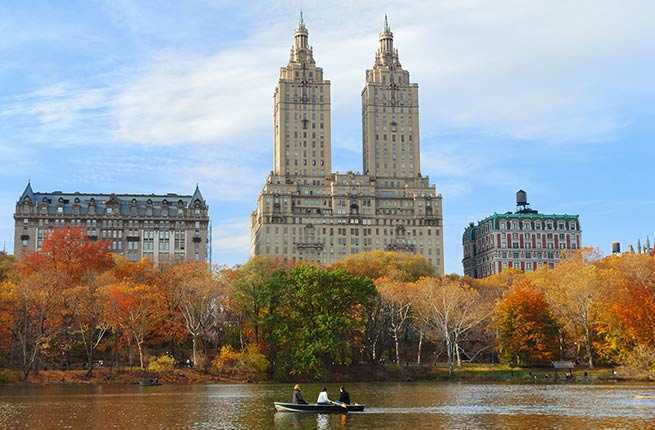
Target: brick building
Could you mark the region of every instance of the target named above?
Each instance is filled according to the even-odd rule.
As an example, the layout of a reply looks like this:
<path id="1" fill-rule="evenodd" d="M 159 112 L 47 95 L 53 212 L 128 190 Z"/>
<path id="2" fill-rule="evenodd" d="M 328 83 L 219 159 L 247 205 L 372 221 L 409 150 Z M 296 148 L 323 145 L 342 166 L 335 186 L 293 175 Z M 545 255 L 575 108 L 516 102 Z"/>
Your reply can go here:
<path id="1" fill-rule="evenodd" d="M 527 194 L 521 190 L 517 194 L 517 212 L 496 213 L 480 221 L 476 224 L 471 223 L 465 230 L 463 236 L 463 258 L 464 274 L 476 278 L 482 278 L 498 273 L 507 268 L 513 268 L 525 271 L 531 271 L 543 266 L 553 267 L 567 251 L 581 248 L 581 229 L 578 215 L 556 214 L 542 214 L 535 210 L 528 208 Z"/>

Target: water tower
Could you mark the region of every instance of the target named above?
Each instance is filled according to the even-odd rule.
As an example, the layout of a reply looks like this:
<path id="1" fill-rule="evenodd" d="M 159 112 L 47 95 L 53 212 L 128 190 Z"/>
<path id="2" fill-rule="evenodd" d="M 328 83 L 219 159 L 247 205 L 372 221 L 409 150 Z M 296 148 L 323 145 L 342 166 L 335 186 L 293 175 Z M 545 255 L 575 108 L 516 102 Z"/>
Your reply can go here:
<path id="1" fill-rule="evenodd" d="M 517 211 L 520 212 L 525 212 L 528 208 L 529 204 L 527 201 L 527 193 L 523 190 L 519 190 L 516 194 L 516 199 Z"/>
<path id="2" fill-rule="evenodd" d="M 620 242 L 616 241 L 614 243 L 613 241 L 611 245 L 612 247 L 612 254 L 620 254 L 621 252 Z"/>

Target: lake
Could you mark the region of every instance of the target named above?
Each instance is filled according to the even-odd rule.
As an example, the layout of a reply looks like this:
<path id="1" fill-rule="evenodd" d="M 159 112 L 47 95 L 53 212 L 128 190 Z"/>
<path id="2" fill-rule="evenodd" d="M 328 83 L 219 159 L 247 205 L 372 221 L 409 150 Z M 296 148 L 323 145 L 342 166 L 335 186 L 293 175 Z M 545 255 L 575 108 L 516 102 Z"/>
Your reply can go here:
<path id="1" fill-rule="evenodd" d="M 366 412 L 348 415 L 303 415 L 288 413 L 275 413 L 272 404 L 273 400 L 290 401 L 291 384 L 174 386 L 149 387 L 108 385 L 100 386 L 61 385 L 57 386 L 0 386 L 0 429 L 245 429 L 252 430 L 275 429 L 497 429 L 607 429 L 655 429 L 655 399 L 635 399 L 635 395 L 655 394 L 655 386 L 569 385 L 533 385 L 433 383 L 420 383 L 359 383 L 346 385 L 353 400 L 368 405 Z M 304 384 L 303 391 L 309 401 L 315 401 L 320 385 Z M 337 398 L 338 385 L 328 385 L 331 397 Z"/>

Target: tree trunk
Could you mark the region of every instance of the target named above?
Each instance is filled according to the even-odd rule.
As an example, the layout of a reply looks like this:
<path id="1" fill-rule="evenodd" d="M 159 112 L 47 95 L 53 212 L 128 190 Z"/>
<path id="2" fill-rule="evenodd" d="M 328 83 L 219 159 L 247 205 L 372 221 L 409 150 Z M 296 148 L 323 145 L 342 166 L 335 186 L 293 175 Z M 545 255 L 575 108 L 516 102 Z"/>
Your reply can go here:
<path id="1" fill-rule="evenodd" d="M 195 368 L 197 364 L 196 360 L 197 336 L 193 335 L 195 336 L 192 336 L 192 357 L 193 367 Z"/>
<path id="2" fill-rule="evenodd" d="M 88 369 L 86 373 L 86 378 L 90 378 L 92 376 L 93 370 L 93 365 L 94 349 L 91 345 L 91 347 L 87 352 Z"/>
<path id="3" fill-rule="evenodd" d="M 462 366 L 459 346 L 457 342 L 454 343 L 454 344 L 456 360 L 457 362 L 457 366 L 460 367 Z"/>
<path id="4" fill-rule="evenodd" d="M 452 343 L 449 337 L 450 336 L 446 336 L 447 359 L 449 377 L 453 374 L 453 356 Z"/>
<path id="5" fill-rule="evenodd" d="M 141 342 L 137 341 L 137 345 L 139 354 L 140 366 L 143 370 L 144 369 L 143 356 Z"/>
<path id="6" fill-rule="evenodd" d="M 423 339 L 423 332 L 421 331 L 419 331 L 419 338 L 417 356 L 417 365 L 420 366 L 421 364 L 422 343 Z"/>
<path id="7" fill-rule="evenodd" d="M 395 346 L 396 364 L 399 365 L 400 365 L 399 351 L 399 346 L 398 329 L 396 328 L 393 329 Z"/>
<path id="8" fill-rule="evenodd" d="M 585 324 L 585 343 L 586 351 L 588 359 L 588 366 L 591 370 L 592 369 L 594 368 L 593 357 L 593 351 L 592 346 L 591 335 L 588 324 Z"/>

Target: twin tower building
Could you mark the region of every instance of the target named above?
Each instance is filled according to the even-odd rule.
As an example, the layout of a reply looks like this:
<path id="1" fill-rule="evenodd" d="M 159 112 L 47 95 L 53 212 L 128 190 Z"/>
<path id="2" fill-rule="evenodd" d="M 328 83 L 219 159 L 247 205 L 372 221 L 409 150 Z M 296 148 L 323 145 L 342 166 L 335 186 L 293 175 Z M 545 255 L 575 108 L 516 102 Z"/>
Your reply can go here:
<path id="1" fill-rule="evenodd" d="M 331 118 L 330 81 L 325 79 L 322 68 L 316 66 L 302 15 L 295 33 L 288 64 L 281 68 L 279 81 L 274 93 L 273 125 L 274 137 L 274 163 L 251 217 L 251 255 L 280 257 L 295 261 L 312 261 L 329 264 L 351 254 L 378 249 L 404 251 L 422 255 L 434 266 L 436 274 L 444 274 L 442 197 L 420 171 L 420 149 L 418 85 L 410 82 L 409 72 L 401 66 L 386 17 L 372 69 L 366 71 L 366 79 L 362 95 L 362 137 L 363 173 L 333 173 L 331 167 Z"/>

